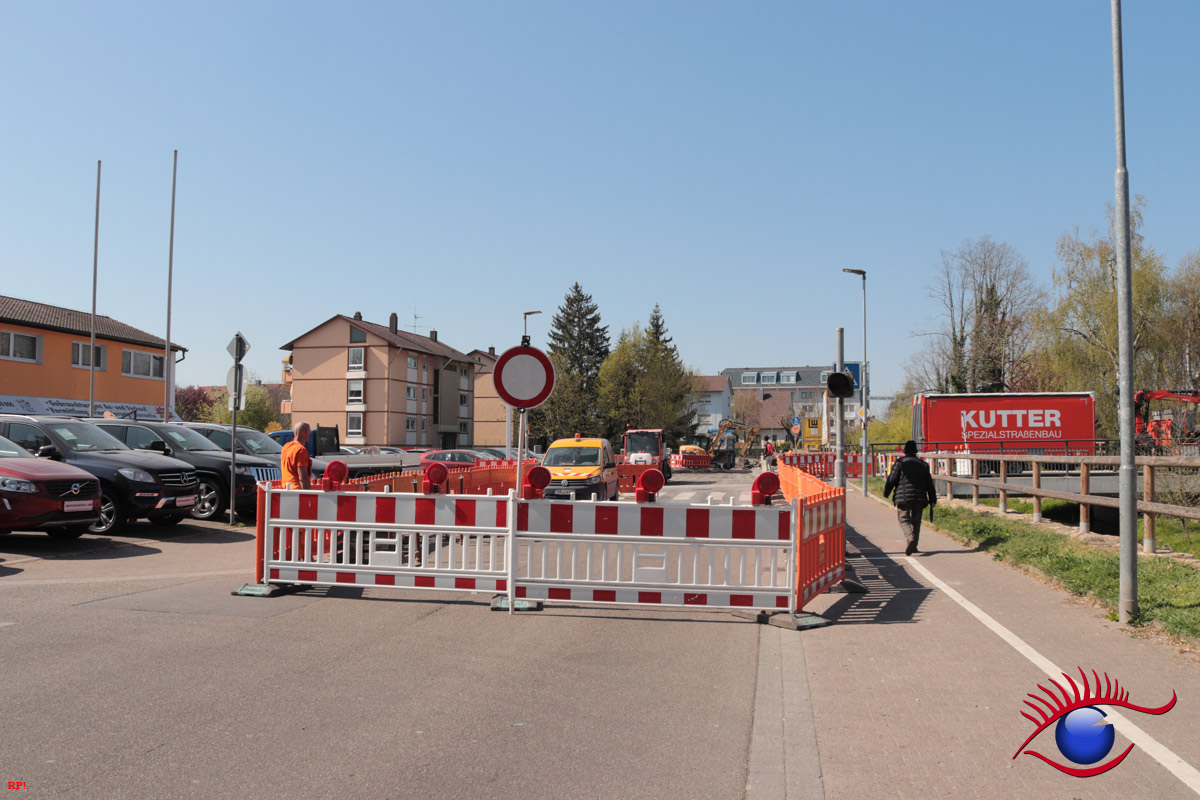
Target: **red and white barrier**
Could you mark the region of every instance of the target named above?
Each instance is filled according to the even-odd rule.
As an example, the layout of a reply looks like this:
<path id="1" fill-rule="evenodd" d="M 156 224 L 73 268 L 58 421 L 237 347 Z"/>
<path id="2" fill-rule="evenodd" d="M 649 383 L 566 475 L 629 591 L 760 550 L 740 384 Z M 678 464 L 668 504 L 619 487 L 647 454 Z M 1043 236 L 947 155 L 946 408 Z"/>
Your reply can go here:
<path id="1" fill-rule="evenodd" d="M 795 466 L 812 475 L 822 478 L 832 478 L 834 474 L 834 466 L 836 459 L 836 453 L 791 453 L 780 455 L 778 459 L 778 463 Z M 862 473 L 863 456 L 859 453 L 846 453 L 846 478 L 860 478 Z M 879 474 L 875 457 L 868 456 L 868 476 Z"/>
<path id="2" fill-rule="evenodd" d="M 696 506 L 679 504 L 579 503 L 532 501 L 519 505 L 516 541 L 521 555 L 513 582 L 515 599 L 632 605 L 662 605 L 789 610 L 793 605 L 795 587 L 791 579 L 793 507 L 783 506 Z"/>
<path id="3" fill-rule="evenodd" d="M 643 502 L 517 500 L 515 495 L 461 495 L 347 491 L 292 490 L 261 483 L 256 576 L 260 583 L 341 585 L 506 593 L 511 603 L 519 599 L 629 605 L 684 606 L 798 611 L 810 599 L 844 576 L 844 490 L 835 490 L 792 465 L 782 463 L 778 482 L 771 473 L 772 487 L 757 493 L 765 498 L 781 480 L 790 505 L 701 505 Z M 652 500 L 656 488 L 649 485 L 638 494 Z"/>

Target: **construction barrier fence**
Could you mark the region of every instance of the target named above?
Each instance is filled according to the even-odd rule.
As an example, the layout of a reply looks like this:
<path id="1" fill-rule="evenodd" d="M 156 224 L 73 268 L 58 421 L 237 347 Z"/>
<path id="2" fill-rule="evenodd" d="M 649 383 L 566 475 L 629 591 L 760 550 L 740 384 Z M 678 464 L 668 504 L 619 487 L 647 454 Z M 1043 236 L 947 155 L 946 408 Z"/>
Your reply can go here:
<path id="1" fill-rule="evenodd" d="M 414 476 L 392 475 L 392 483 L 370 491 L 385 476 L 376 476 L 332 491 L 284 489 L 278 482 L 260 482 L 256 574 L 258 583 L 397 587 L 424 590 L 506 593 L 510 600 L 631 605 L 758 609 L 764 611 L 795 611 L 844 576 L 844 493 L 785 463 L 779 471 L 788 505 L 737 505 L 539 500 L 517 500 L 515 492 L 472 494 L 396 492 L 392 486 L 408 484 Z M 462 487 L 484 485 L 491 477 L 476 469 L 450 473 L 449 484 L 460 478 Z"/>

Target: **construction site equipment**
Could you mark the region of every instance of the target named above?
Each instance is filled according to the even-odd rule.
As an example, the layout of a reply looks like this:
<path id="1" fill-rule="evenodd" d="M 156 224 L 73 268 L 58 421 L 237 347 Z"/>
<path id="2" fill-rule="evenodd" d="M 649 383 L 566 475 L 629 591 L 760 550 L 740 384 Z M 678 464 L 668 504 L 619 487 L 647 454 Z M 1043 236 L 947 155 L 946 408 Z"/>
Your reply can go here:
<path id="1" fill-rule="evenodd" d="M 667 481 L 671 478 L 670 448 L 665 446 L 663 429 L 627 429 L 623 435 L 622 454 L 625 463 L 639 465 L 650 465 L 660 470 Z"/>
<path id="2" fill-rule="evenodd" d="M 750 446 L 757 438 L 760 428 L 729 419 L 721 420 L 717 431 L 708 448 L 707 453 L 711 459 L 713 464 L 727 470 L 735 466 L 737 455 L 745 459 Z M 728 434 L 733 434 L 736 443 L 731 447 L 724 446 Z M 740 443 L 736 441 L 738 431 L 746 435 Z"/>
<path id="3" fill-rule="evenodd" d="M 1158 412 L 1158 418 L 1151 419 L 1150 403 L 1156 400 L 1170 400 L 1195 404 L 1200 403 L 1200 391 L 1186 390 L 1138 390 L 1134 395 L 1135 436 L 1140 450 L 1149 450 L 1153 448 L 1170 448 L 1177 444 L 1194 443 L 1200 440 L 1200 433 L 1197 429 L 1195 410 Z"/>

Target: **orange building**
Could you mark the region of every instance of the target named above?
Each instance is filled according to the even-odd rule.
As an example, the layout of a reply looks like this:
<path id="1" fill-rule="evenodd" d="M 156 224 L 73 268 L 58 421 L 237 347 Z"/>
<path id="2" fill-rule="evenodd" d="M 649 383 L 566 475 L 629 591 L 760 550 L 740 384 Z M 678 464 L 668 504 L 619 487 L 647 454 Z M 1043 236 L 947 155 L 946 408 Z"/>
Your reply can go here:
<path id="1" fill-rule="evenodd" d="M 473 414 L 475 430 L 475 435 L 471 444 L 479 446 L 504 447 L 506 443 L 506 429 L 508 422 L 506 412 L 507 406 L 497 393 L 493 380 L 494 368 L 499 357 L 496 353 L 494 347 L 489 347 L 487 351 L 474 350 L 468 355 L 475 361 L 474 396 Z"/>
<path id="2" fill-rule="evenodd" d="M 136 416 L 146 419 L 162 419 L 166 379 L 173 376 L 174 359 L 165 359 L 165 340 L 100 314 L 95 317 L 96 346 L 94 372 L 89 354 L 91 341 L 91 317 L 89 313 L 0 295 L 0 412 L 87 416 L 90 387 L 94 373 L 94 413 L 98 416 L 108 410 L 119 416 Z M 186 348 L 171 343 L 172 355 L 186 352 Z"/>
<path id="3" fill-rule="evenodd" d="M 439 341 L 435 330 L 427 337 L 397 329 L 397 315 L 392 313 L 388 327 L 366 321 L 356 312 L 352 318 L 339 314 L 280 347 L 291 352 L 291 368 L 285 371 L 284 383 L 291 383 L 290 407 L 293 421 L 338 428 L 340 443 L 352 445 L 380 445 L 452 448 L 470 444 L 474 435 L 472 409 L 474 362 L 465 354 Z"/>

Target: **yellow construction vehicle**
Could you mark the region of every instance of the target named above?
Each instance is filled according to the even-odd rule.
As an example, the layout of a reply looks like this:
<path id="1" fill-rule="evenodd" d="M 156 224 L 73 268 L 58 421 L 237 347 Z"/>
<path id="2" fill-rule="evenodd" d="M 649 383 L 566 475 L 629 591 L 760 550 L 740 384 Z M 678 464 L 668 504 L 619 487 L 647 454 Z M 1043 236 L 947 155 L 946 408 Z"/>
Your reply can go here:
<path id="1" fill-rule="evenodd" d="M 707 453 L 712 460 L 712 464 L 723 469 L 730 469 L 735 466 L 737 454 L 746 459 L 749 447 L 756 441 L 760 428 L 729 419 L 721 420 L 717 431 L 708 447 Z M 733 435 L 735 442 L 733 446 L 725 447 L 725 440 L 728 435 Z M 739 443 L 736 441 L 738 431 L 745 434 L 744 440 Z"/>

